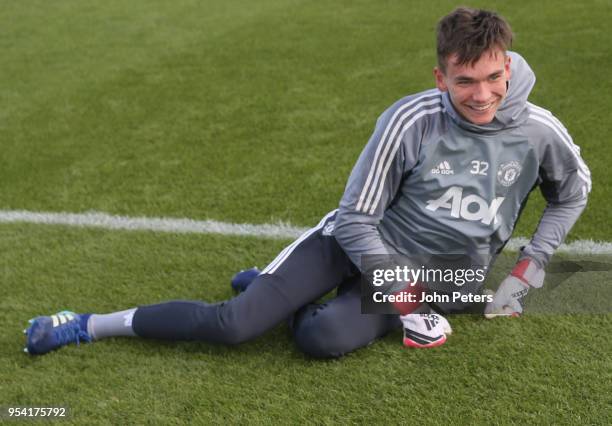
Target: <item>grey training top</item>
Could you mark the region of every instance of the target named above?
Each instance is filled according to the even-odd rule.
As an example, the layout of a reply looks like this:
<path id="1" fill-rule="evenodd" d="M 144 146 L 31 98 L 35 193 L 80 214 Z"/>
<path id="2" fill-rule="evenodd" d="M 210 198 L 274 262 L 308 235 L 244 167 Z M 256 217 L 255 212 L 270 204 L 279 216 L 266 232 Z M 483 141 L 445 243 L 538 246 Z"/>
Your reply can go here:
<path id="1" fill-rule="evenodd" d="M 547 264 L 554 250 L 560 245 L 586 205 L 591 186 L 590 173 L 566 128 L 548 111 L 526 101 L 535 81 L 534 74 L 524 59 L 510 51 L 512 72 L 507 94 L 493 121 L 486 125 L 474 125 L 457 115 L 446 92 L 431 90 L 403 98 L 394 104 L 379 117 L 374 132 L 352 171 L 341 201 L 334 232 L 337 240 L 355 264 L 361 268 L 361 256 L 367 254 L 386 254 L 461 253 L 493 256 L 501 250 L 510 237 L 521 210 L 531 190 L 538 185 L 548 203 L 537 229 L 530 242 L 522 251 L 522 256 L 530 256 L 542 267 Z"/>

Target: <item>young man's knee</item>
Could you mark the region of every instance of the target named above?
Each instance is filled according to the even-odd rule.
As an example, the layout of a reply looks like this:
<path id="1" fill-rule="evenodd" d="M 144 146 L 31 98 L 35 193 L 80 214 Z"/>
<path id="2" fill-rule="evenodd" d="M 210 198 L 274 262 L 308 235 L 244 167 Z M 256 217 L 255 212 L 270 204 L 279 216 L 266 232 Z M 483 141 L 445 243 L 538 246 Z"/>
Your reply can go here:
<path id="1" fill-rule="evenodd" d="M 306 319 L 295 324 L 294 333 L 295 342 L 299 349 L 308 355 L 317 358 L 336 358 L 344 355 L 358 348 L 347 335 L 340 321 L 336 321 L 332 316 L 321 315 L 320 316 Z"/>

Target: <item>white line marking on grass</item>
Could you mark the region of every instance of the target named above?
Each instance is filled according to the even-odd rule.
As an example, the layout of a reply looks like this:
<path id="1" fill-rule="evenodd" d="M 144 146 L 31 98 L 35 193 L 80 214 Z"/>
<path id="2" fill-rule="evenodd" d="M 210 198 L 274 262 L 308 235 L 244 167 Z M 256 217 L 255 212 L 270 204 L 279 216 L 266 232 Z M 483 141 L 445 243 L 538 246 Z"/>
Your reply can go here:
<path id="1" fill-rule="evenodd" d="M 251 224 L 239 224 L 220 222 L 213 220 L 207 220 L 201 221 L 188 219 L 116 216 L 98 212 L 76 213 L 61 213 L 0 210 L 0 223 L 11 223 L 16 222 L 52 225 L 62 225 L 78 227 L 91 227 L 115 230 L 144 230 L 157 232 L 180 233 L 214 234 L 261 237 L 283 239 L 295 238 L 308 229 L 296 227 L 284 223 L 255 225 Z"/>
<path id="2" fill-rule="evenodd" d="M 577 240 L 570 243 L 561 245 L 556 252 L 561 252 L 573 254 L 597 254 L 608 255 L 612 254 L 612 243 L 608 242 L 601 242 L 590 240 Z M 521 236 L 516 238 L 512 238 L 505 247 L 506 250 L 517 251 L 522 246 L 526 245 L 530 240 Z"/>
<path id="3" fill-rule="evenodd" d="M 213 234 L 240 236 L 251 236 L 278 239 L 295 239 L 310 228 L 296 227 L 286 223 L 270 224 L 238 224 L 222 222 L 211 220 L 198 220 L 174 218 L 130 217 L 112 215 L 100 212 L 72 213 L 35 212 L 19 210 L 0 210 L 0 223 L 28 223 L 50 225 L 61 225 L 79 227 L 90 227 L 114 230 L 140 230 L 157 232 L 180 233 Z M 608 255 L 612 254 L 612 243 L 587 240 L 578 240 L 561 246 L 557 251 L 575 254 L 601 254 Z M 519 247 L 528 243 L 529 239 L 520 237 L 511 239 L 505 250 L 517 251 Z"/>

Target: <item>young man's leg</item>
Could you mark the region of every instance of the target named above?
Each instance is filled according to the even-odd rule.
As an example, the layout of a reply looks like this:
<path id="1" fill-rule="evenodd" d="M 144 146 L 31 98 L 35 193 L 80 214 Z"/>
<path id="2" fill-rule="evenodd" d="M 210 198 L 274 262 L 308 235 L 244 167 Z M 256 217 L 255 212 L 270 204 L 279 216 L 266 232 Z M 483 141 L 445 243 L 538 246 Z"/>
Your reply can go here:
<path id="1" fill-rule="evenodd" d="M 227 301 L 213 304 L 195 301 L 173 301 L 154 305 L 144 306 L 114 314 L 95 316 L 85 324 L 64 315 L 61 321 L 51 321 L 52 317 L 42 317 L 38 328 L 35 323 L 28 330 L 28 348 L 31 353 L 44 353 L 67 343 L 63 337 L 59 344 L 54 340 L 37 346 L 36 338 L 46 339 L 52 334 L 49 330 L 54 327 L 63 327 L 61 334 L 70 342 L 91 338 L 90 333 L 95 338 L 133 334 L 141 337 L 174 340 L 202 340 L 212 342 L 235 344 L 254 338 L 290 316 L 301 307 L 315 300 L 336 287 L 348 277 L 356 275 L 358 271 L 337 243 L 334 237 L 324 230 L 335 218 L 335 212 L 331 212 L 317 225 L 285 249 L 255 280 L 246 291 Z"/>
<path id="2" fill-rule="evenodd" d="M 344 284 L 344 291 L 339 291 L 339 295 L 323 304 L 309 304 L 296 313 L 293 322 L 293 331 L 296 343 L 302 351 L 314 357 L 323 358 L 338 357 L 365 346 L 402 325 L 398 315 L 361 314 L 361 304 L 360 277 L 355 277 Z"/>
<path id="3" fill-rule="evenodd" d="M 336 297 L 322 304 L 310 304 L 299 310 L 293 319 L 292 326 L 296 343 L 301 350 L 314 357 L 323 358 L 339 357 L 369 344 L 393 330 L 403 326 L 404 332 L 403 345 L 415 348 L 429 348 L 442 345 L 453 331 L 448 321 L 427 303 L 406 305 L 404 315 L 361 314 L 360 277 L 355 277 L 350 279 L 341 286 Z"/>

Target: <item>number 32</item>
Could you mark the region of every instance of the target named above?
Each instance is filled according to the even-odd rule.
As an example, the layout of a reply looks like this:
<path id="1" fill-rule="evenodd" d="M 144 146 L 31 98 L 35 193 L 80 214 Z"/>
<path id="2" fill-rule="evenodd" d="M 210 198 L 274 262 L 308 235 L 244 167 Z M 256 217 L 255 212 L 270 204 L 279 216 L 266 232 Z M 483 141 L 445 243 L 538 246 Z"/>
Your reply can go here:
<path id="1" fill-rule="evenodd" d="M 475 161 L 471 161 L 472 168 L 470 171 L 471 174 L 487 176 L 487 171 L 489 167 L 489 163 L 484 161 L 473 160 Z"/>

